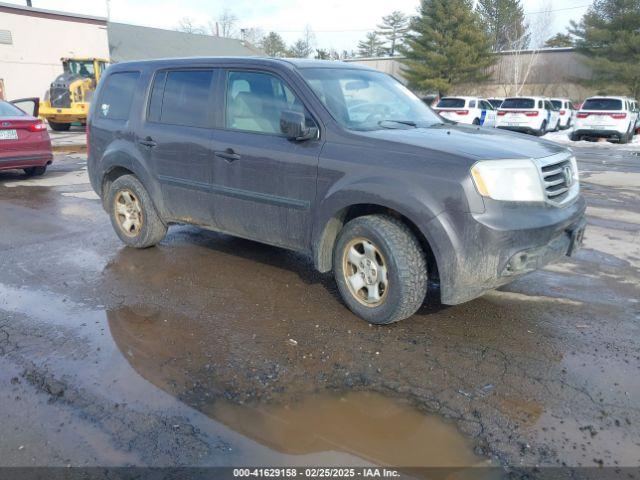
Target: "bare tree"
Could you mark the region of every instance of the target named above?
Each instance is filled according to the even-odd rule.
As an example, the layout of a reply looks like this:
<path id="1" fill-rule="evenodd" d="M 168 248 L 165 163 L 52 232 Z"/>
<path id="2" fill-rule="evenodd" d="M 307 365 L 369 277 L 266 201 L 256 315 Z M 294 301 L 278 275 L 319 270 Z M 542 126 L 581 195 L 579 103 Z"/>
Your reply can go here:
<path id="1" fill-rule="evenodd" d="M 176 30 L 188 33 L 199 34 L 205 33 L 205 29 L 201 26 L 197 25 L 193 19 L 189 17 L 185 17 L 180 20 L 178 26 L 174 28 Z"/>
<path id="2" fill-rule="evenodd" d="M 219 34 L 223 37 L 234 37 L 236 33 L 236 26 L 238 21 L 238 17 L 229 9 L 225 9 L 216 20 L 219 26 Z"/>
<path id="3" fill-rule="evenodd" d="M 534 16 L 530 22 L 526 24 L 525 30 L 516 38 L 508 37 L 508 42 L 511 55 L 507 56 L 503 56 L 503 62 L 507 61 L 512 64 L 507 66 L 511 71 L 511 82 L 510 95 L 519 96 L 528 80 L 533 67 L 537 62 L 540 50 L 544 45 L 545 41 L 549 38 L 553 21 L 551 0 L 546 0 L 541 11 Z M 511 31 L 518 31 L 518 28 Z M 532 48 L 527 49 L 528 45 Z"/>
<path id="4" fill-rule="evenodd" d="M 262 42 L 265 36 L 264 32 L 261 28 L 257 27 L 252 27 L 248 28 L 240 28 L 241 35 L 241 39 L 246 42 L 252 45 L 259 46 Z"/>

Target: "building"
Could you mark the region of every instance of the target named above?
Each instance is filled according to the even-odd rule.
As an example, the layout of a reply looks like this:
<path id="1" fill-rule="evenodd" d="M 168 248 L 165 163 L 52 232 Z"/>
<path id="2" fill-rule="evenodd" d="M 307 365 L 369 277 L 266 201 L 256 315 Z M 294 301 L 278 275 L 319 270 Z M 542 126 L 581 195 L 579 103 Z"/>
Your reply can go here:
<path id="1" fill-rule="evenodd" d="M 249 56 L 264 55 L 261 51 L 238 39 L 218 37 L 202 34 L 196 34 L 118 23 L 108 22 L 108 35 L 110 55 L 113 62 L 119 62 L 136 60 L 193 56 Z"/>
<path id="2" fill-rule="evenodd" d="M 518 95 L 537 95 L 553 97 L 565 97 L 580 101 L 589 96 L 597 94 L 597 90 L 583 86 L 579 81 L 591 78 L 591 71 L 581 60 L 581 56 L 572 48 L 547 48 L 536 50 L 512 51 L 498 52 L 496 63 L 487 70 L 489 78 L 486 82 L 463 85 L 456 85 L 450 94 L 478 95 L 488 97 L 502 97 Z M 379 58 L 357 58 L 346 60 L 374 68 L 390 74 L 405 84 L 407 82 L 403 75 L 403 57 L 381 57 Z"/>
<path id="3" fill-rule="evenodd" d="M 61 58 L 72 56 L 109 58 L 106 18 L 87 16 L 28 7 L 0 2 L 0 88 L 6 99 L 43 96 L 53 79 L 62 72 Z"/>
<path id="4" fill-rule="evenodd" d="M 42 9 L 0 2 L 0 98 L 11 99 L 31 97 L 43 97 L 53 79 L 62 72 L 61 57 L 93 57 L 109 59 L 114 62 L 172 57 L 205 56 L 247 56 L 264 55 L 261 51 L 239 40 L 110 22 L 105 18 Z"/>

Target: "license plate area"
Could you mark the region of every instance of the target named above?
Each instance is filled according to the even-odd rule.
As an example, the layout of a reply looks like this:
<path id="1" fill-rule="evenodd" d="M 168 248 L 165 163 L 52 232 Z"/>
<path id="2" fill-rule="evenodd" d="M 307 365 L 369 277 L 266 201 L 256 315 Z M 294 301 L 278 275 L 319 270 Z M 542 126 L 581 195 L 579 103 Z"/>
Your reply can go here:
<path id="1" fill-rule="evenodd" d="M 0 130 L 0 140 L 17 140 L 18 138 L 17 130 L 13 129 L 9 129 L 7 130 Z"/>

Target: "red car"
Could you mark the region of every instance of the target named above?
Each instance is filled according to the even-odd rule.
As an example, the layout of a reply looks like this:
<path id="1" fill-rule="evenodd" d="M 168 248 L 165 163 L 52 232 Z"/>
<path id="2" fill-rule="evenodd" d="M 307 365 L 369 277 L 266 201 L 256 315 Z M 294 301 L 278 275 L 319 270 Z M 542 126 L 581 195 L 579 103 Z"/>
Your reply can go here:
<path id="1" fill-rule="evenodd" d="M 47 166 L 51 164 L 53 160 L 51 141 L 45 124 L 37 118 L 37 100 L 26 99 L 16 101 L 11 103 L 0 100 L 0 170 L 21 169 L 28 175 L 41 175 L 45 173 Z M 33 116 L 25 113 L 26 107 L 29 103 L 33 103 Z M 19 108 L 14 104 L 21 105 L 25 110 Z"/>

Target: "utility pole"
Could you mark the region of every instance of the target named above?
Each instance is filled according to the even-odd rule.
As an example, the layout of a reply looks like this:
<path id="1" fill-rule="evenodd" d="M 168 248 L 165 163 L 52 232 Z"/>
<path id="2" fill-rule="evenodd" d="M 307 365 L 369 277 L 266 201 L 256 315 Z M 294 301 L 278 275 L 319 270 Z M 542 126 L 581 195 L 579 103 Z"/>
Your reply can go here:
<path id="1" fill-rule="evenodd" d="M 110 21 L 110 17 L 111 13 L 110 8 L 110 0 L 106 0 L 107 19 L 109 21 Z"/>

